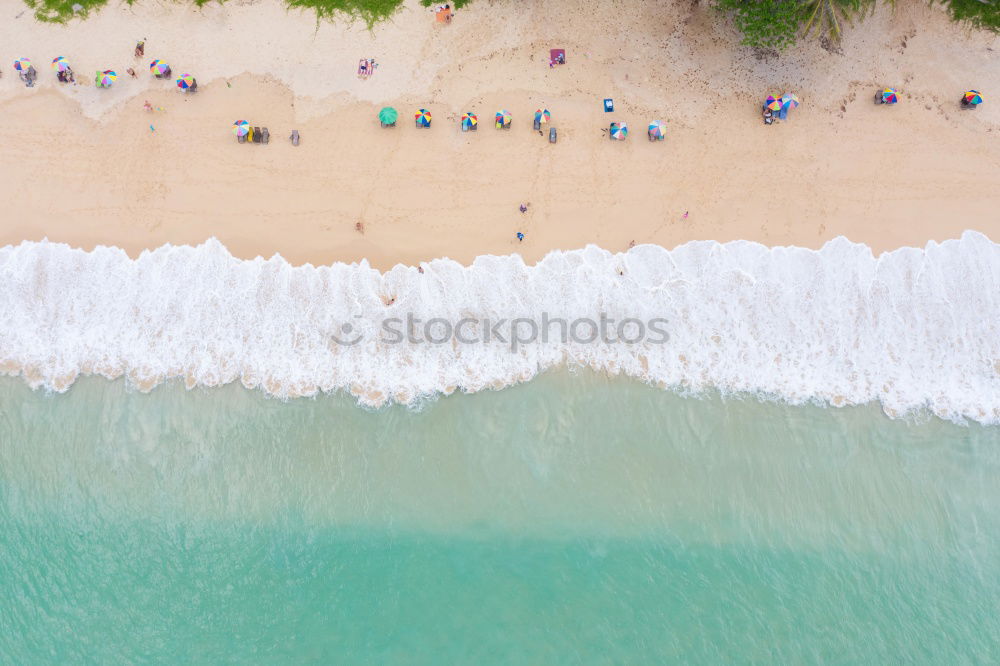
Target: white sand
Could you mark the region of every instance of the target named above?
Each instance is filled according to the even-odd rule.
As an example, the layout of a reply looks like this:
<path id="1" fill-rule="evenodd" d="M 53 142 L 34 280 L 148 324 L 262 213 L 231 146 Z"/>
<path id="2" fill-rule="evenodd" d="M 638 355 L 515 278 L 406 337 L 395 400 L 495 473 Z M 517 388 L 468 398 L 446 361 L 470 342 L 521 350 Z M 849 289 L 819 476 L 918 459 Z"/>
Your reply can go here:
<path id="1" fill-rule="evenodd" d="M 193 8 L 173 3 L 112 6 L 66 26 L 37 23 L 19 2 L 0 2 L 0 146 L 0 195 L 9 208 L 0 243 L 47 237 L 77 245 L 116 244 L 132 252 L 166 243 L 196 243 L 215 235 L 241 257 L 278 252 L 292 261 L 322 263 L 367 257 L 380 267 L 444 256 L 466 261 L 479 254 L 519 251 L 529 258 L 594 242 L 616 251 L 632 240 L 670 245 L 697 238 L 754 240 L 816 247 L 840 233 L 882 249 L 952 237 L 968 227 L 1000 238 L 1000 38 L 952 24 L 940 9 L 917 3 L 879 12 L 846 34 L 841 54 L 829 53 L 810 40 L 775 61 L 758 60 L 706 4 L 590 1 L 531 3 L 478 1 L 442 27 L 415 1 L 370 33 L 362 24 L 320 23 L 273 0 Z M 763 127 L 758 112 L 763 95 L 795 91 L 804 102 L 786 123 Z M 192 98 L 147 73 L 153 57 L 198 77 L 200 92 Z M 237 145 L 228 128 L 241 116 L 271 129 L 269 146 Z M 530 131 L 530 113 L 540 105 L 550 109 L 561 139 L 554 147 Z M 57 54 L 69 58 L 83 86 L 59 86 L 48 64 Z M 10 66 L 20 56 L 32 58 L 41 75 L 37 87 L 26 90 Z M 374 114 L 386 102 L 398 106 L 402 119 L 395 130 L 380 130 Z M 882 85 L 897 86 L 903 101 L 893 108 L 873 105 L 872 94 Z M 959 111 L 958 98 L 970 86 L 983 91 L 987 102 L 975 112 Z M 612 120 L 627 121 L 634 134 L 624 143 L 610 142 L 601 131 Z M 668 140 L 653 145 L 645 140 L 645 124 L 654 117 L 667 121 Z M 478 111 L 484 126 L 475 134 L 460 133 L 457 119 L 464 110 Z M 121 77 L 110 91 L 92 87 L 94 70 L 115 68 Z M 411 113 L 422 105 L 436 114 L 431 130 L 414 130 Z M 492 114 L 501 106 L 515 113 L 509 133 L 492 129 Z M 355 75 L 359 57 L 375 57 L 381 66 L 368 81 Z M 566 47 L 569 64 L 550 70 L 546 61 L 551 47 Z M 146 59 L 134 61 L 131 48 L 145 36 Z M 294 149 L 285 138 L 292 127 L 302 132 L 302 145 Z M 167 110 L 147 115 L 141 108 L 145 99 Z M 615 98 L 616 113 L 602 113 L 603 97 Z M 516 210 L 521 201 L 532 202 L 525 217 Z M 132 81 L 124 72 L 131 65 L 140 76 Z"/>

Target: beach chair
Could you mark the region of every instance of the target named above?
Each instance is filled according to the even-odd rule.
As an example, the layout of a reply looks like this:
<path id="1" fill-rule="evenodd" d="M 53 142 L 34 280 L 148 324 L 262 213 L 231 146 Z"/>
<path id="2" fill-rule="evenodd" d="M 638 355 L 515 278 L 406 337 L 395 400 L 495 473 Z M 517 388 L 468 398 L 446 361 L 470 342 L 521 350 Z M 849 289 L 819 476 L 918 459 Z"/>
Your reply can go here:
<path id="1" fill-rule="evenodd" d="M 254 125 L 253 132 L 253 143 L 261 143 L 262 136 L 260 127 Z"/>
<path id="2" fill-rule="evenodd" d="M 267 127 L 263 127 L 261 130 L 262 135 L 261 137 L 261 141 L 264 145 L 269 143 L 269 132 Z"/>
<path id="3" fill-rule="evenodd" d="M 247 139 L 247 135 L 238 135 L 237 138 L 238 143 L 246 143 Z"/>
<path id="4" fill-rule="evenodd" d="M 555 127 L 550 127 L 549 134 L 549 143 L 556 143 L 557 139 L 557 132 Z"/>
<path id="5" fill-rule="evenodd" d="M 541 125 L 540 121 L 536 118 L 533 122 L 533 129 L 536 131 L 541 131 Z"/>
<path id="6" fill-rule="evenodd" d="M 292 130 L 290 137 L 291 142 L 293 146 L 298 146 L 300 138 L 298 130 Z"/>

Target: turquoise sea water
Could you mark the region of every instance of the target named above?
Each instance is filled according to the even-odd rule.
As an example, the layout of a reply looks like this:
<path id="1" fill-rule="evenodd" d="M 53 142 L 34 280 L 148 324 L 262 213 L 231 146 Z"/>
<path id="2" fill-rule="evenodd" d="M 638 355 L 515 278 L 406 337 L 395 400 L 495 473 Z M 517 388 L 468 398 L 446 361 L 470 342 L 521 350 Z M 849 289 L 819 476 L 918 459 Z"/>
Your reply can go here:
<path id="1" fill-rule="evenodd" d="M 397 406 L 368 412 L 343 395 L 281 402 L 238 386 L 188 391 L 174 382 L 142 395 L 117 382 L 86 378 L 61 396 L 32 392 L 18 379 L 0 378 L 0 654 L 4 663 L 233 663 L 465 664 L 840 663 L 985 663 L 1000 652 L 1000 429 L 938 420 L 892 421 L 876 407 L 838 409 L 680 396 L 631 381 L 560 372 L 502 391 L 444 397 L 415 410 Z"/>

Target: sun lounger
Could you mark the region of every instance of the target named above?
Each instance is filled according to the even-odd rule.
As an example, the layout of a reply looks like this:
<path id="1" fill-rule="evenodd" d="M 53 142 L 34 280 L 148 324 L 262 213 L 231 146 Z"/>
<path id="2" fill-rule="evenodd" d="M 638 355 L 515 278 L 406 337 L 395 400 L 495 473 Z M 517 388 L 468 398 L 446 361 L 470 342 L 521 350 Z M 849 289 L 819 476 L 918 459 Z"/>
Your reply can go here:
<path id="1" fill-rule="evenodd" d="M 262 138 L 261 131 L 260 127 L 254 125 L 253 132 L 253 143 L 260 143 Z"/>
<path id="2" fill-rule="evenodd" d="M 293 146 L 298 146 L 299 144 L 300 136 L 298 130 L 293 130 L 290 135 L 290 139 Z"/>
<path id="3" fill-rule="evenodd" d="M 557 140 L 557 132 L 555 127 L 550 127 L 549 134 L 549 142 L 554 144 Z"/>
<path id="4" fill-rule="evenodd" d="M 267 127 L 263 127 L 261 130 L 262 136 L 260 141 L 264 144 L 269 144 L 269 132 Z"/>

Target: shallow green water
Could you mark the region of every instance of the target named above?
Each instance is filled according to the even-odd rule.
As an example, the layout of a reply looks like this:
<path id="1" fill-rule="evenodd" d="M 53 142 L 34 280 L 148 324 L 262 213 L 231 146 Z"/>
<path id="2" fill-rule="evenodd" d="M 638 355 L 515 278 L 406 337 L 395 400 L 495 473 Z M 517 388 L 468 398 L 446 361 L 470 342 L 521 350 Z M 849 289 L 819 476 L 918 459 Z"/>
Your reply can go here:
<path id="1" fill-rule="evenodd" d="M 1000 430 L 928 420 L 920 423 L 890 421 L 876 408 L 831 409 L 683 397 L 627 381 L 556 373 L 505 391 L 443 398 L 416 411 L 396 407 L 370 413 L 339 396 L 282 403 L 238 387 L 190 392 L 171 384 L 144 396 L 103 380 L 81 380 L 65 395 L 34 394 L 18 380 L 0 379 L 0 654 L 4 663 L 499 663 L 808 663 L 984 663 L 1000 652 Z"/>

